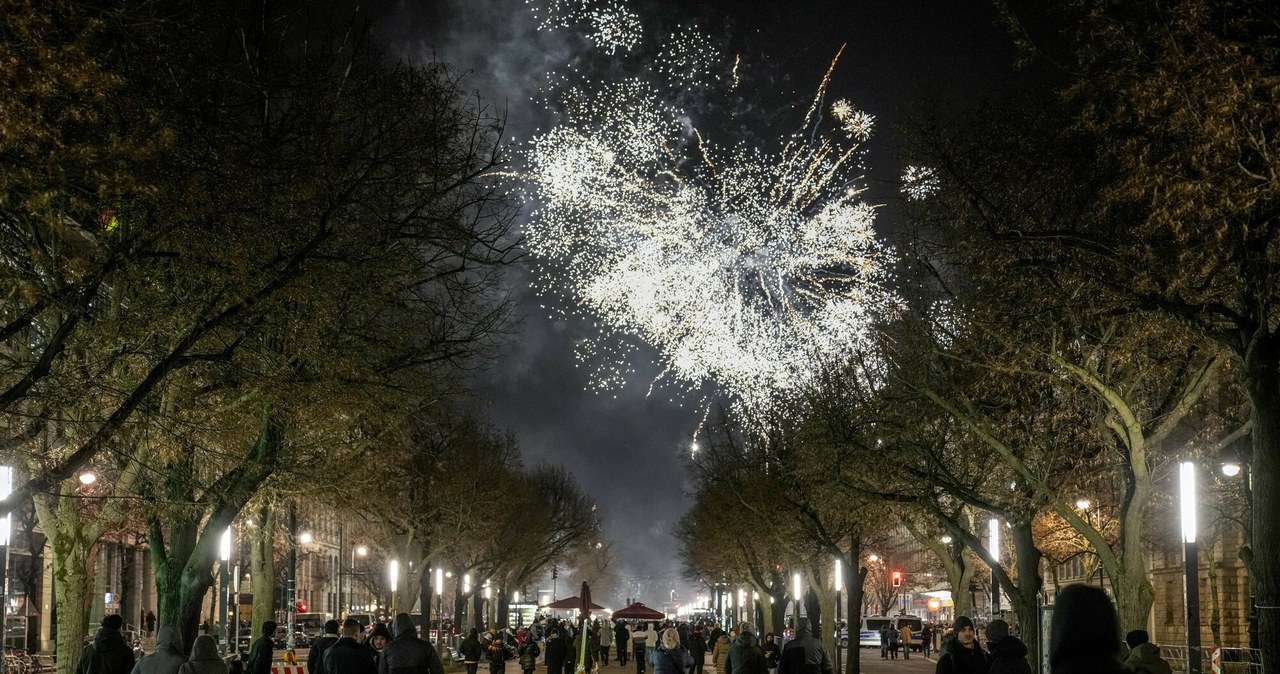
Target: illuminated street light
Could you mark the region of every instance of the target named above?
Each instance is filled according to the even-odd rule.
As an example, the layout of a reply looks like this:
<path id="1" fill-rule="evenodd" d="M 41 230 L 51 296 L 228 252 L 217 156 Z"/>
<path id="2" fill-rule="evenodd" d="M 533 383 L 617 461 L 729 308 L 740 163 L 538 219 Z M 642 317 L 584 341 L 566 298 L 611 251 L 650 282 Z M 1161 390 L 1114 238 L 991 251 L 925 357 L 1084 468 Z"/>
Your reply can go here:
<path id="1" fill-rule="evenodd" d="M 1077 500 L 1076 505 L 1078 509 L 1083 510 L 1087 510 L 1090 508 L 1091 504 L 1089 500 L 1084 498 L 1082 498 Z"/>
<path id="2" fill-rule="evenodd" d="M 93 484 L 96 482 L 97 478 L 96 474 L 92 472 L 86 471 L 88 472 L 81 473 L 78 478 L 82 485 L 88 486 Z"/>
<path id="3" fill-rule="evenodd" d="M 1186 671 L 1190 674 L 1201 674 L 1201 657 L 1198 572 L 1197 519 L 1197 501 L 1196 476 L 1194 463 L 1188 461 L 1180 463 L 1180 491 L 1181 521 L 1184 555 L 1184 591 L 1187 644 L 1186 655 L 1187 660 Z"/>
<path id="4" fill-rule="evenodd" d="M 309 532 L 302 532 L 299 537 L 300 542 L 303 544 L 309 544 L 313 542 L 313 535 Z"/>
<path id="5" fill-rule="evenodd" d="M 943 535 L 940 540 L 944 544 L 951 544 L 953 539 L 950 535 Z"/>
<path id="6" fill-rule="evenodd" d="M 1000 616 L 1000 591 L 996 569 L 1000 564 L 999 529 L 999 520 L 995 518 L 990 518 L 989 523 L 988 549 L 993 561 L 991 569 L 991 611 L 993 616 Z"/>

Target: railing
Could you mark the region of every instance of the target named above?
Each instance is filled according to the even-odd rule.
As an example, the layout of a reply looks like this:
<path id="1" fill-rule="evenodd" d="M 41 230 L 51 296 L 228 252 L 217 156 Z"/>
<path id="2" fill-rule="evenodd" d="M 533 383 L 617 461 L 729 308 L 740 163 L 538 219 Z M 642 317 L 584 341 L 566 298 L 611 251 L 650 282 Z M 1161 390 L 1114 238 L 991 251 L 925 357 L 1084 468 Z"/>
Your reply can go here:
<path id="1" fill-rule="evenodd" d="M 1259 649 L 1229 647 L 1217 648 L 1220 652 L 1220 661 L 1221 671 L 1225 674 L 1262 674 L 1261 656 Z M 1160 646 L 1160 655 L 1170 664 L 1172 671 L 1186 671 L 1186 646 Z M 1212 672 L 1213 647 L 1201 648 L 1201 671 L 1207 673 Z"/>

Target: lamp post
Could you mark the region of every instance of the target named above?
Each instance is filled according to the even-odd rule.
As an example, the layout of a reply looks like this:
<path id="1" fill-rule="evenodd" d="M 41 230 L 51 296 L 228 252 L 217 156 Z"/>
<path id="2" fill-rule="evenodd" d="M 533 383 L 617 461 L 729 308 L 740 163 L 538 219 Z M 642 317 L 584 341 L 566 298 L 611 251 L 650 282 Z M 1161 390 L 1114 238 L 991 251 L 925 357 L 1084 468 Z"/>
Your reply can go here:
<path id="1" fill-rule="evenodd" d="M 232 542 L 232 529 L 229 525 L 221 537 L 220 544 L 219 587 L 220 591 L 218 595 L 219 605 L 218 613 L 219 617 L 218 627 L 220 640 L 220 654 L 224 656 L 227 654 L 229 641 L 228 606 L 230 602 L 230 561 Z"/>
<path id="2" fill-rule="evenodd" d="M 1000 564 L 999 531 L 999 520 L 991 517 L 989 524 L 988 548 L 993 561 L 991 569 L 991 612 L 993 617 L 1000 617 L 1000 592 L 996 567 Z"/>
<path id="3" fill-rule="evenodd" d="M 444 583 L 443 569 L 440 567 L 435 568 L 435 591 L 437 598 L 437 618 L 438 622 L 437 637 L 437 649 L 442 642 L 443 632 L 443 603 L 442 599 L 443 595 Z"/>
<path id="4" fill-rule="evenodd" d="M 796 632 L 799 632 L 799 619 L 803 613 L 803 603 L 801 593 L 802 589 L 801 580 L 801 573 L 795 572 L 793 578 L 795 602 L 795 614 L 796 618 L 795 625 Z"/>
<path id="5" fill-rule="evenodd" d="M 0 546 L 3 550 L 0 561 L 0 636 L 0 649 L 7 645 L 7 616 L 9 551 L 11 531 L 11 512 L 6 512 L 0 520 Z M 10 495 L 12 487 L 12 468 L 8 466 L 0 466 L 0 498 L 6 498 Z M 5 671 L 4 658 L 0 658 L 0 674 Z"/>
<path id="6" fill-rule="evenodd" d="M 398 560 L 392 559 L 389 563 L 389 567 L 388 572 L 391 597 L 390 603 L 391 613 L 394 617 L 396 611 L 399 568 Z"/>
<path id="7" fill-rule="evenodd" d="M 1196 492 L 1196 475 L 1194 463 L 1188 461 L 1180 463 L 1180 490 L 1181 522 L 1184 557 L 1184 588 L 1185 614 L 1187 629 L 1187 673 L 1192 674 L 1201 674 L 1201 657 L 1198 572 L 1198 546 L 1196 540 L 1197 529 Z"/>

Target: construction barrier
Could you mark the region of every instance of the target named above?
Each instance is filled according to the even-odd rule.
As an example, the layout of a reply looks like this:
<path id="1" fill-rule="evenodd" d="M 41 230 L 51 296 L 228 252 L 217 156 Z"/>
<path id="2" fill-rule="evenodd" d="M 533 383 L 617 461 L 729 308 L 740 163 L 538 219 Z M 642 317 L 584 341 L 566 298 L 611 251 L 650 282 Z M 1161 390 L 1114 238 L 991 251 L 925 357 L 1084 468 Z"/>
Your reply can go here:
<path id="1" fill-rule="evenodd" d="M 271 674 L 307 674 L 306 665 L 273 665 L 271 668 Z"/>

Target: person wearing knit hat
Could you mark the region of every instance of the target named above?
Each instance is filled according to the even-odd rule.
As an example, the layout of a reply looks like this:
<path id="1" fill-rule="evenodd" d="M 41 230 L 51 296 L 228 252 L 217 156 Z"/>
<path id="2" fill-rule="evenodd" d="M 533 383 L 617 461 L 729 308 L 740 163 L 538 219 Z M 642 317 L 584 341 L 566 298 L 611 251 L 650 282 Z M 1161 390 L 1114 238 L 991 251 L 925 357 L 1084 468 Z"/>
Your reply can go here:
<path id="1" fill-rule="evenodd" d="M 954 622 L 952 638 L 945 641 L 935 668 L 935 674 L 987 674 L 987 656 L 978 645 L 973 622 L 968 616 L 958 616 Z"/>
<path id="2" fill-rule="evenodd" d="M 1088 585 L 1078 584 L 1065 587 L 1057 596 L 1054 603 L 1049 646 L 1050 670 L 1052 674 L 1120 674 L 1125 671 L 1119 659 L 1120 650 L 1119 627 L 1115 608 L 1110 599 L 1101 589 Z"/>
<path id="3" fill-rule="evenodd" d="M 985 631 L 990 660 L 988 674 L 1033 674 L 1027 659 L 1028 648 L 1018 637 L 1009 635 L 1009 626 L 1007 622 L 1001 619 L 996 619 L 987 624 Z"/>

